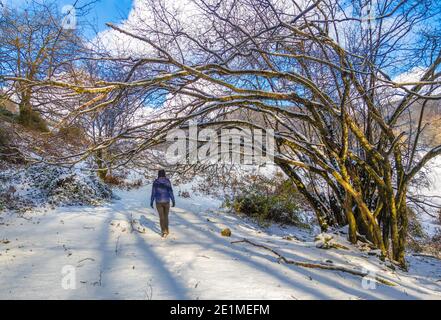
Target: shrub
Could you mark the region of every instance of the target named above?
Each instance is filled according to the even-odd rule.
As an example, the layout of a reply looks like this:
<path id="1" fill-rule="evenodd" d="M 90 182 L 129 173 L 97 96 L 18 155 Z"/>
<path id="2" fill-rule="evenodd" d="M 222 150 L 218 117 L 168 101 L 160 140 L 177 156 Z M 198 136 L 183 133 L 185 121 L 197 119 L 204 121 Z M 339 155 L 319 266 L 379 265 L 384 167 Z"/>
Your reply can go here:
<path id="1" fill-rule="evenodd" d="M 8 110 L 4 108 L 0 105 L 0 118 L 2 118 L 4 120 L 11 122 L 15 117 L 15 115 L 11 112 Z"/>
<path id="2" fill-rule="evenodd" d="M 304 211 L 305 205 L 303 200 L 296 189 L 289 180 L 283 180 L 279 183 L 274 181 L 255 177 L 250 185 L 244 188 L 231 199 L 226 199 L 224 205 L 229 208 L 235 211 L 257 219 L 260 224 L 266 224 L 270 222 L 275 222 L 294 225 L 301 227 L 308 227 L 301 217 L 301 213 Z"/>
<path id="3" fill-rule="evenodd" d="M 411 237 L 418 238 L 424 238 L 425 234 L 422 226 L 414 210 L 410 208 L 408 208 L 408 219 L 409 221 L 408 232 Z"/>
<path id="4" fill-rule="evenodd" d="M 408 247 L 411 251 L 418 252 L 435 256 L 441 258 L 441 229 L 437 228 L 432 236 L 427 236 L 422 240 L 418 239 L 418 242 L 414 239 L 410 238 L 409 242 Z"/>
<path id="5" fill-rule="evenodd" d="M 107 184 L 115 186 L 119 186 L 123 185 L 124 181 L 123 179 L 117 176 L 109 174 L 108 174 L 104 176 L 102 180 Z"/>
<path id="6" fill-rule="evenodd" d="M 139 188 L 143 185 L 143 181 L 142 179 L 138 179 L 130 183 L 128 183 L 129 188 L 135 188 L 135 189 Z"/>
<path id="7" fill-rule="evenodd" d="M 0 121 L 0 160 L 2 165 L 13 164 L 25 164 L 26 160 L 20 152 L 17 147 L 13 142 L 12 135 L 8 129 L 2 126 L 2 124 Z M 0 170 L 1 172 L 1 167 Z"/>
<path id="8" fill-rule="evenodd" d="M 27 111 L 22 110 L 19 115 L 18 118 L 18 123 L 19 123 L 28 128 L 31 129 L 43 132 L 49 132 L 46 121 L 42 118 L 38 112 L 31 110 L 25 110 Z"/>
<path id="9" fill-rule="evenodd" d="M 9 139 L 10 139 L 8 134 L 6 130 L 0 126 L 0 148 L 8 145 L 9 143 Z"/>
<path id="10" fill-rule="evenodd" d="M 143 184 L 143 180 L 141 179 L 137 179 L 133 181 L 130 181 L 126 180 L 123 176 L 108 174 L 102 179 L 104 181 L 103 182 L 111 186 L 117 187 L 121 189 L 125 189 L 128 190 L 140 188 Z"/>
<path id="11" fill-rule="evenodd" d="M 65 141 L 74 145 L 76 145 L 80 144 L 86 140 L 86 135 L 84 129 L 79 126 L 73 125 L 72 126 L 60 128 L 58 132 L 58 136 L 62 138 Z"/>
<path id="12" fill-rule="evenodd" d="M 178 194 L 179 197 L 186 198 L 190 198 L 190 193 L 187 191 L 179 191 Z"/>

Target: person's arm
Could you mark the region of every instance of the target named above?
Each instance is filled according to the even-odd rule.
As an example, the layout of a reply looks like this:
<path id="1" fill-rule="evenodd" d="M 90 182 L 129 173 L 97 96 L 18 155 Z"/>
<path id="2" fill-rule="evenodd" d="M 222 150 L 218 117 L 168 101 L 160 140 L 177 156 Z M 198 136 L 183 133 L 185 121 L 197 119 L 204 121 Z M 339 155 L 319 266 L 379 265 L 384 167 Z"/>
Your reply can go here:
<path id="1" fill-rule="evenodd" d="M 154 197 L 155 199 L 155 183 L 153 182 L 151 194 L 151 198 L 150 205 L 153 209 Z"/>
<path id="2" fill-rule="evenodd" d="M 172 202 L 172 205 L 174 208 L 175 204 L 175 200 L 173 190 L 171 183 L 169 185 L 169 195 Z"/>

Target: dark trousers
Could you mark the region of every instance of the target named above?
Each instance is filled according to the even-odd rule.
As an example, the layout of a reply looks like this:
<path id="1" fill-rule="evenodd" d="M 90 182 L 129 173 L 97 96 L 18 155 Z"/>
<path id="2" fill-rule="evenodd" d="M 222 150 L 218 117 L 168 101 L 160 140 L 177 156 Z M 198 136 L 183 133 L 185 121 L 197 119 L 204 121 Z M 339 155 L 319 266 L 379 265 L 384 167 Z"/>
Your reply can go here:
<path id="1" fill-rule="evenodd" d="M 156 203 L 156 207 L 159 215 L 161 231 L 163 233 L 169 233 L 169 231 L 168 224 L 169 226 L 168 218 L 170 206 L 170 203 L 168 202 L 166 203 Z"/>

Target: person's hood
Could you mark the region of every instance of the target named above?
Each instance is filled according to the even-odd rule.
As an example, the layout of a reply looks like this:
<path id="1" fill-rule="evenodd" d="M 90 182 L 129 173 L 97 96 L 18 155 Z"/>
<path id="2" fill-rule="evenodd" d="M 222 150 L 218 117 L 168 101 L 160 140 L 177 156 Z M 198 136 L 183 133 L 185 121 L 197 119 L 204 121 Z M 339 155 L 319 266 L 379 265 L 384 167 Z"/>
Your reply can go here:
<path id="1" fill-rule="evenodd" d="M 155 181 L 156 183 L 163 184 L 170 184 L 170 182 L 168 178 L 166 177 L 159 177 L 161 178 L 157 178 Z"/>

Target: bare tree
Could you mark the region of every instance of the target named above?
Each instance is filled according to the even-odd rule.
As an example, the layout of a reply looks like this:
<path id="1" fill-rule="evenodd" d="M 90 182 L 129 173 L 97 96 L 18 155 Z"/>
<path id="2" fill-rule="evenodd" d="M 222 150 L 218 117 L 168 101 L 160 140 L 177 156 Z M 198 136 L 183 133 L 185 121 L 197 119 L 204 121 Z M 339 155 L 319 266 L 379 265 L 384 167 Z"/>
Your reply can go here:
<path id="1" fill-rule="evenodd" d="M 0 48 L 0 79 L 2 86 L 8 89 L 8 95 L 19 104 L 20 112 L 20 119 L 24 122 L 38 120 L 38 114 L 33 111 L 50 112 L 44 108 L 52 102 L 48 97 L 47 92 L 37 93 L 32 85 L 33 81 L 53 79 L 64 80 L 71 79 L 70 75 L 75 70 L 74 61 L 79 57 L 83 50 L 82 41 L 79 35 L 78 29 L 63 28 L 63 19 L 65 15 L 60 11 L 56 2 L 42 1 L 29 1 L 25 8 L 13 8 L 6 6 L 1 7 L 0 28 L 0 40 L 2 44 Z M 25 78 L 26 82 L 15 80 Z M 9 77 L 8 81 L 3 80 L 5 76 Z"/>
<path id="2" fill-rule="evenodd" d="M 163 0 L 149 0 L 149 20 L 144 19 L 135 25 L 109 26 L 129 39 L 136 39 L 150 48 L 143 57 L 134 59 L 117 57 L 129 75 L 121 81 L 101 81 L 90 87 L 59 81 L 42 81 L 34 85 L 57 87 L 66 91 L 93 97 L 71 112 L 67 118 L 74 119 L 80 114 L 102 112 L 131 92 L 143 100 L 165 91 L 162 107 L 152 118 L 106 138 L 80 155 L 112 146 L 119 140 L 131 141 L 115 158 L 128 159 L 162 141 L 168 131 L 182 125 L 190 119 L 196 119 L 205 126 L 234 126 L 275 129 L 277 148 L 275 162 L 285 172 L 312 207 L 323 231 L 329 226 L 349 224 L 349 239 L 355 243 L 359 234 L 366 235 L 381 251 L 384 257 L 388 256 L 405 266 L 405 251 L 408 221 L 409 186 L 420 171 L 430 159 L 441 154 L 441 145 L 421 153 L 419 149 L 421 125 L 416 128 L 413 121 L 405 121 L 404 114 L 418 103 L 440 100 L 441 44 L 437 32 L 441 7 L 434 1 L 397 1 L 391 0 L 367 1 L 341 1 L 193 0 L 191 18 Z M 224 118 L 232 111 L 246 109 L 263 117 L 264 125 L 249 119 Z M 396 74 L 412 71 L 418 66 L 422 71 L 418 79 L 402 82 L 392 81 Z M 422 32 L 420 26 L 429 24 L 435 26 Z"/>

